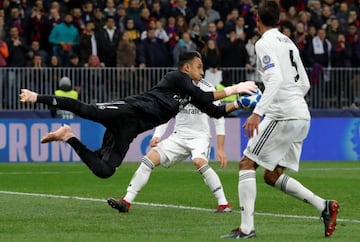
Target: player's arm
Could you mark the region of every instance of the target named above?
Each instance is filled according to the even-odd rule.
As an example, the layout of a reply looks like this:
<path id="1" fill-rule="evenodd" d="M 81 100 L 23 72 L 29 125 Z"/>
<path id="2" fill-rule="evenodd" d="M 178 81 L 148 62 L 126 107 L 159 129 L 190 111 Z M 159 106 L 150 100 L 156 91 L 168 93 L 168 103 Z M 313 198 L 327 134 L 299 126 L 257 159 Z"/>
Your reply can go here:
<path id="1" fill-rule="evenodd" d="M 219 100 L 225 97 L 233 95 L 233 94 L 242 93 L 252 94 L 252 93 L 256 92 L 257 88 L 255 82 L 251 81 L 244 81 L 246 82 L 241 82 L 237 84 L 232 86 L 226 87 L 222 90 L 218 90 L 213 92 L 214 98 L 214 100 Z"/>
<path id="2" fill-rule="evenodd" d="M 162 137 L 166 131 L 169 123 L 171 121 L 167 121 L 169 122 L 160 125 L 156 127 L 154 132 L 152 138 L 149 143 L 150 146 L 153 147 L 157 146 L 157 145 L 160 141 Z"/>
<path id="3" fill-rule="evenodd" d="M 255 46 L 256 52 L 259 59 L 263 68 L 263 73 L 262 78 L 267 80 L 267 84 L 266 88 L 263 93 L 261 99 L 257 104 L 253 112 L 261 117 L 262 117 L 270 105 L 276 97 L 278 91 L 282 84 L 284 80 L 281 71 L 280 66 L 280 62 L 277 57 L 276 53 L 274 53 L 274 49 L 267 43 L 263 41 L 258 41 Z"/>
<path id="4" fill-rule="evenodd" d="M 205 103 L 200 102 L 198 99 L 194 99 L 190 102 L 197 108 L 211 117 L 215 118 L 219 118 L 225 116 L 226 114 L 238 109 L 240 107 L 239 106 L 235 100 L 233 103 L 229 103 L 225 105 L 221 105 L 219 106 L 215 105 L 211 102 Z"/>
<path id="5" fill-rule="evenodd" d="M 225 151 L 225 119 L 222 117 L 218 119 L 213 118 L 215 128 L 217 139 L 217 150 L 216 155 L 217 153 L 217 158 L 220 162 L 222 168 L 226 168 L 227 163 L 227 159 Z"/>

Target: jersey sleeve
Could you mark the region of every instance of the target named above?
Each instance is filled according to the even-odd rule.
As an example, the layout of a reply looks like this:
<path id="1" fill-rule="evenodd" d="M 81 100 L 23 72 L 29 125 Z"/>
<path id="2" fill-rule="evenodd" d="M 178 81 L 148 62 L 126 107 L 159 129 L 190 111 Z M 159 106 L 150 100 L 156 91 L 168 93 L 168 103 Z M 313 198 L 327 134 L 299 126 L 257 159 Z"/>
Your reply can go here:
<path id="1" fill-rule="evenodd" d="M 169 122 L 160 125 L 156 127 L 154 132 L 153 134 L 153 138 L 156 137 L 162 138 L 162 137 L 166 131 L 170 121 L 167 121 Z"/>
<path id="2" fill-rule="evenodd" d="M 198 102 L 204 103 L 208 103 L 214 101 L 214 95 L 212 91 L 211 92 L 207 92 L 202 90 L 198 87 L 193 84 L 191 78 L 189 77 L 185 74 L 185 80 L 177 82 L 179 83 L 179 86 L 182 91 L 190 96 L 194 99 L 197 99 Z"/>
<path id="3" fill-rule="evenodd" d="M 258 63 L 260 63 L 261 67 L 261 77 L 266 80 L 267 80 L 267 84 L 268 83 L 260 101 L 256 106 L 253 112 L 261 116 L 263 116 L 269 106 L 273 101 L 276 96 L 277 92 L 282 84 L 284 80 L 281 71 L 280 66 L 280 62 L 277 56 L 275 51 L 272 49 L 270 45 L 266 43 L 261 39 L 255 44 L 255 50 L 259 59 Z"/>

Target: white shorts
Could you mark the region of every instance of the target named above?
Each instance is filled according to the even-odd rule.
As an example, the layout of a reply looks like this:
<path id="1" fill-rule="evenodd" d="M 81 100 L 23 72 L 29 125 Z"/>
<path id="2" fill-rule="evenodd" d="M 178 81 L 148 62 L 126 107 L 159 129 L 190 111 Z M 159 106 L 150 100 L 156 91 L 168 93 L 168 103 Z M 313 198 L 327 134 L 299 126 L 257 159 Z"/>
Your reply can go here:
<path id="1" fill-rule="evenodd" d="M 298 171 L 299 168 L 299 164 L 303 141 L 307 136 L 310 126 L 310 120 L 273 120 L 265 118 L 259 125 L 259 133 L 249 140 L 246 148 L 243 154 L 261 166 L 269 170 L 273 171 L 277 165 L 285 167 L 294 171 Z"/>
<path id="2" fill-rule="evenodd" d="M 158 151 L 160 155 L 160 164 L 165 167 L 169 167 L 179 162 L 186 160 L 190 155 L 192 159 L 201 158 L 207 161 L 209 156 L 210 148 L 210 138 L 203 138 L 205 137 L 188 139 L 183 138 L 179 138 L 175 132 L 166 139 L 160 142 L 154 149 Z"/>

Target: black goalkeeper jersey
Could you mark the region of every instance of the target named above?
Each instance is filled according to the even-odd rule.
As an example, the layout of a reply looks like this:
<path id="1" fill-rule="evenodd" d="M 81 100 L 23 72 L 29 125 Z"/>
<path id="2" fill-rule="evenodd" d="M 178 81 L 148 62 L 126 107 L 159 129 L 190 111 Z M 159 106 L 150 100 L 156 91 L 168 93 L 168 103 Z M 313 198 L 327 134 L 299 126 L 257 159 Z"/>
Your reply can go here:
<path id="1" fill-rule="evenodd" d="M 167 73 L 160 81 L 160 82 L 149 91 L 141 94 L 127 97 L 122 100 L 137 109 L 146 116 L 147 121 L 152 123 L 155 126 L 166 122 L 173 117 L 189 103 L 191 103 L 203 112 L 208 114 L 209 116 L 217 118 L 226 115 L 225 105 L 217 106 L 212 103 L 214 100 L 213 92 L 205 92 L 193 84 L 191 78 L 186 74 L 178 70 Z"/>

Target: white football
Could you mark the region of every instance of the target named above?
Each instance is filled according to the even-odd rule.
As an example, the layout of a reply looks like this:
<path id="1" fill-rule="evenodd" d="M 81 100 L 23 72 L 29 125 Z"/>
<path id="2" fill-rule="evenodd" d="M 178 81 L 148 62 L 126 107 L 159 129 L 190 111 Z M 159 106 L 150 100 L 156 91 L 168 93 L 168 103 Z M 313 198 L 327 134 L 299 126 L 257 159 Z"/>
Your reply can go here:
<path id="1" fill-rule="evenodd" d="M 247 94 L 238 94 L 238 97 L 237 97 L 239 105 L 243 110 L 248 111 L 252 111 L 260 100 L 262 96 L 262 93 L 260 89 L 256 89 L 258 90 L 251 95 Z"/>

